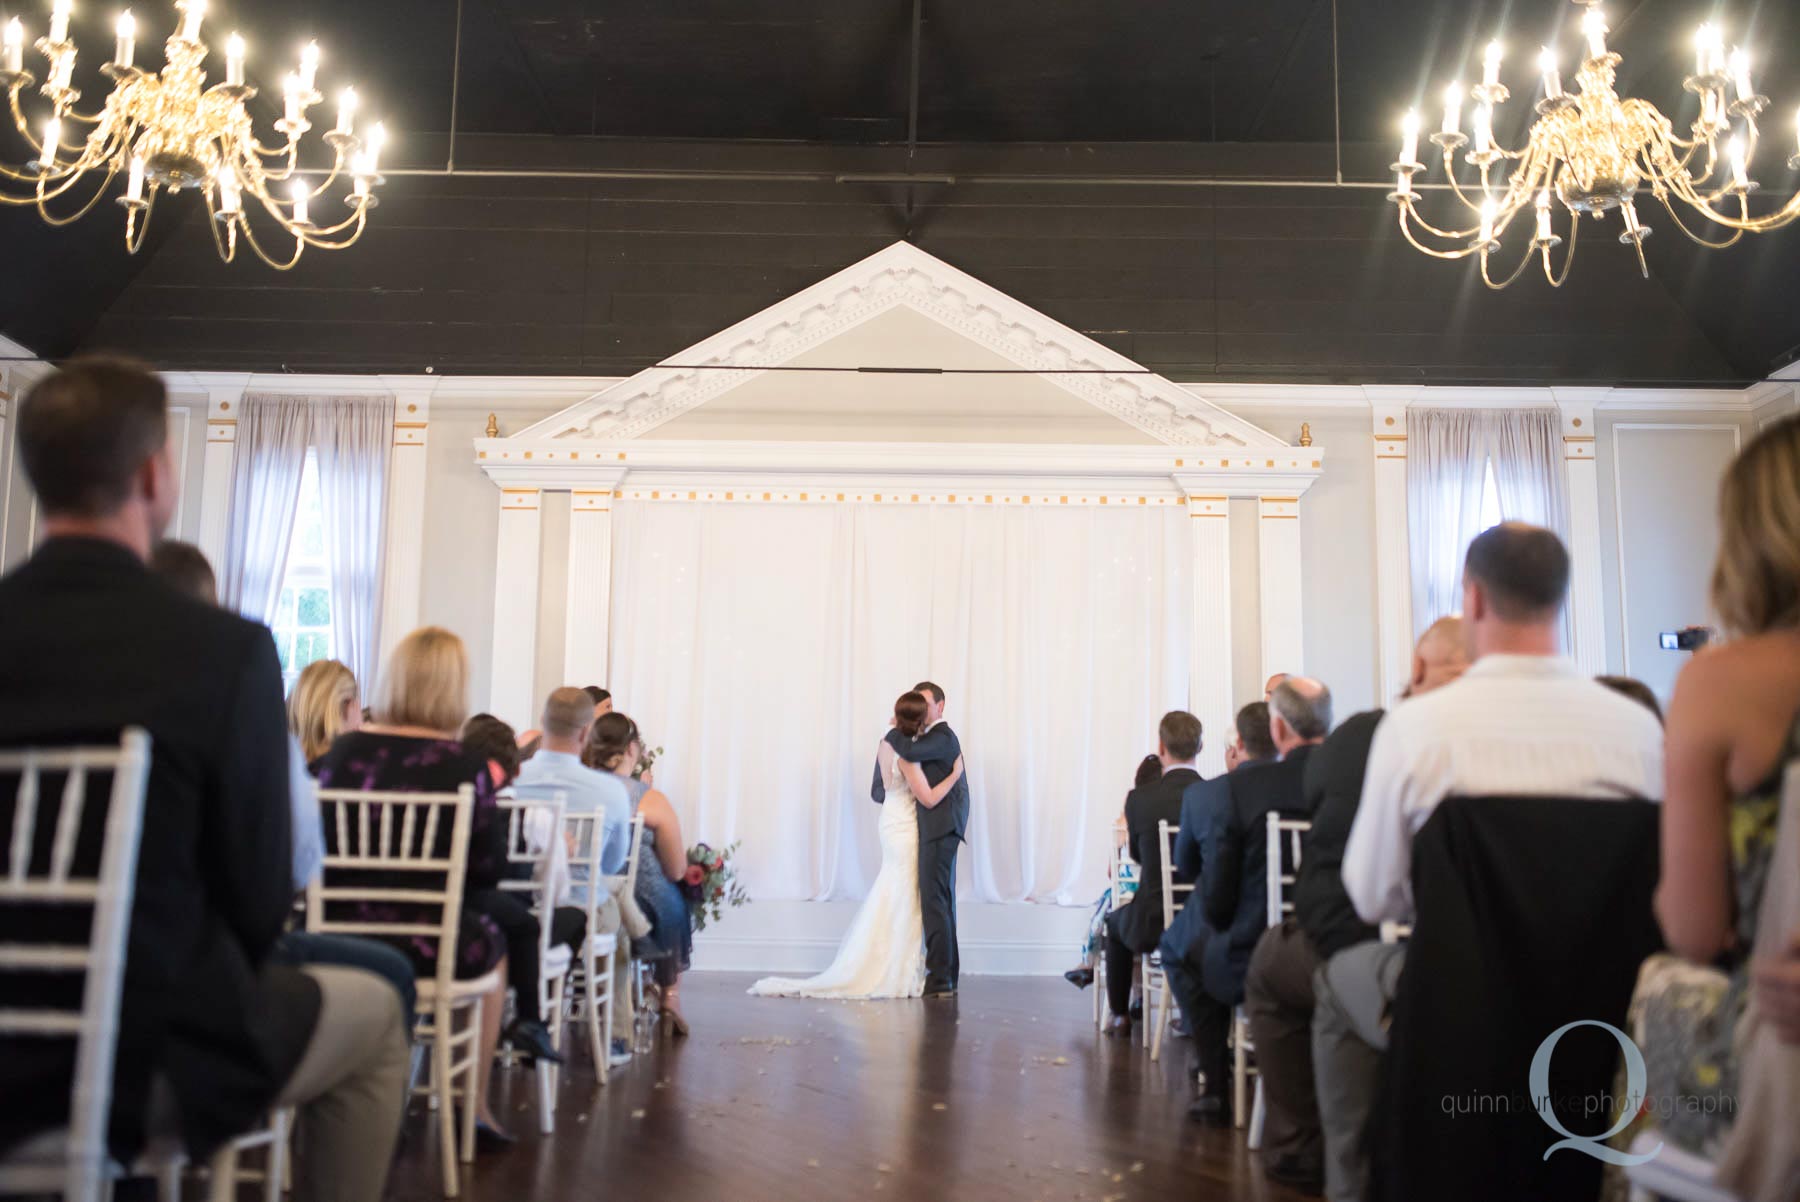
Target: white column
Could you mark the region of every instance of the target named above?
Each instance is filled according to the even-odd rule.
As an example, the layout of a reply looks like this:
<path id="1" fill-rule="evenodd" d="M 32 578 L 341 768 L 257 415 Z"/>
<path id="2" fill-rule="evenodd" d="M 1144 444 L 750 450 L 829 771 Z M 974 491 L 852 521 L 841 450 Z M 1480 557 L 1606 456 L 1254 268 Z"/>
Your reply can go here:
<path id="1" fill-rule="evenodd" d="M 506 487 L 501 489 L 497 544 L 490 711 L 521 730 L 535 725 L 533 691 L 535 664 L 541 536 L 540 491 L 534 487 Z"/>
<path id="2" fill-rule="evenodd" d="M 607 685 L 610 595 L 611 514 L 614 489 L 578 488 L 572 490 L 569 525 L 564 681 L 577 686 L 589 684 Z"/>
<path id="3" fill-rule="evenodd" d="M 1364 387 L 1372 412 L 1374 472 L 1374 529 L 1377 594 L 1377 622 L 1381 704 L 1391 704 L 1405 688 L 1410 675 L 1414 634 L 1411 607 L 1411 569 L 1408 521 L 1406 406 L 1419 393 L 1419 387 Z"/>
<path id="4" fill-rule="evenodd" d="M 1199 765 L 1203 775 L 1212 776 L 1224 771 L 1224 749 L 1232 738 L 1233 720 L 1229 499 L 1222 493 L 1190 493 L 1188 500 L 1192 545 L 1193 611 L 1190 644 L 1189 708 L 1203 723 L 1203 744 Z"/>
<path id="5" fill-rule="evenodd" d="M 426 504 L 428 427 L 431 394 L 436 381 L 422 384 L 405 377 L 395 379 L 395 425 L 386 500 L 383 585 L 377 660 L 383 664 L 398 641 L 420 624 L 425 508 Z"/>
<path id="6" fill-rule="evenodd" d="M 202 470 L 199 524 L 197 530 L 197 544 L 223 578 L 226 569 L 225 560 L 230 511 L 238 414 L 248 379 L 247 375 L 240 381 L 209 387 L 206 411 L 206 436 Z"/>
<path id="7" fill-rule="evenodd" d="M 1262 676 L 1278 672 L 1299 673 L 1304 670 L 1304 655 L 1301 582 L 1301 547 L 1299 497 L 1294 491 L 1259 493 L 1259 581 L 1262 645 Z"/>
<path id="8" fill-rule="evenodd" d="M 1598 473 L 1595 458 L 1595 406 L 1609 391 L 1603 388 L 1556 388 L 1552 390 L 1561 414 L 1567 487 L 1571 576 L 1568 606 L 1572 640 L 1571 655 L 1586 674 L 1604 674 L 1607 664 L 1604 615 Z"/>

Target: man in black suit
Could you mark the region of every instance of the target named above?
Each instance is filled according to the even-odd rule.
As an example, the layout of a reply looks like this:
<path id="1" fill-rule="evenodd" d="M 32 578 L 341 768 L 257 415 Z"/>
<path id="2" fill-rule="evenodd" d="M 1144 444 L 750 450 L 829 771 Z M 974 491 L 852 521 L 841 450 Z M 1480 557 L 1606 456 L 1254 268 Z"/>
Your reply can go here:
<path id="1" fill-rule="evenodd" d="M 1106 985 L 1111 1014 L 1106 1030 L 1110 1035 L 1130 1036 L 1130 996 L 1136 957 L 1153 952 L 1165 929 L 1161 865 L 1165 854 L 1158 823 L 1178 824 L 1184 790 L 1200 779 L 1194 764 L 1202 745 L 1201 721 L 1186 711 L 1171 711 L 1162 717 L 1158 732 L 1158 754 L 1165 772 L 1158 780 L 1128 794 L 1125 808 L 1130 854 L 1140 867 L 1139 887 L 1130 901 L 1107 914 L 1105 944 Z"/>
<path id="2" fill-rule="evenodd" d="M 1338 950 L 1378 937 L 1378 932 L 1362 921 L 1344 890 L 1340 872 L 1345 846 L 1360 802 L 1369 749 L 1384 711 L 1374 709 L 1346 719 L 1308 760 L 1303 783 L 1306 804 L 1313 814 L 1313 827 L 1302 839 L 1302 857 L 1295 890 L 1295 916 L 1263 932 L 1252 954 L 1245 986 L 1245 1004 L 1264 1090 L 1265 1122 L 1261 1156 L 1267 1176 L 1280 1183 L 1316 1195 L 1323 1184 L 1323 1143 L 1313 1073 L 1311 1031 L 1315 1000 L 1313 978 L 1316 968 Z M 1424 633 L 1415 651 L 1406 697 L 1420 695 L 1457 679 L 1468 664 L 1460 618 L 1443 618 Z"/>
<path id="3" fill-rule="evenodd" d="M 1194 895 L 1161 945 L 1165 973 L 1188 1021 L 1194 1042 L 1197 1091 L 1189 1107 L 1190 1116 L 1209 1125 L 1227 1126 L 1232 1120 L 1229 1098 L 1228 1043 L 1232 1008 L 1243 1000 L 1244 979 L 1252 949 L 1267 923 L 1267 815 L 1304 813 L 1301 785 L 1307 757 L 1329 729 L 1331 696 L 1322 682 L 1289 675 L 1271 692 L 1269 728 L 1277 759 L 1250 765 L 1191 789 L 1183 815 L 1183 840 L 1192 826 L 1201 866 Z"/>
<path id="4" fill-rule="evenodd" d="M 926 972 L 925 997 L 940 1000 L 954 996 L 959 984 L 960 961 L 956 927 L 955 881 L 957 852 L 966 835 L 970 806 L 967 770 L 938 806 L 918 808 L 919 863 L 918 874 L 925 943 Z M 926 727 L 911 740 L 892 730 L 887 738 L 900 758 L 918 764 L 929 785 L 936 786 L 951 774 L 962 753 L 959 739 L 944 719 L 945 694 L 939 685 L 926 680 L 912 690 L 924 696 L 927 704 Z M 885 793 L 878 762 L 871 796 L 879 804 Z"/>
<path id="5" fill-rule="evenodd" d="M 273 1104 L 299 1106 L 305 1131 L 295 1172 L 297 1197 L 377 1202 L 382 1193 L 404 1097 L 408 1038 L 391 986 L 373 974 L 341 967 L 290 968 L 273 965 L 269 955 L 292 908 L 288 756 L 279 664 L 268 630 L 187 596 L 151 575 L 144 564 L 175 507 L 177 483 L 167 447 L 167 399 L 161 379 L 135 362 L 84 360 L 38 382 L 20 405 L 17 434 L 21 457 L 41 508 L 46 542 L 0 587 L 0 745 L 109 744 L 129 724 L 149 730 L 152 748 L 121 1006 L 110 1141 L 114 1154 L 127 1163 L 150 1135 L 177 1135 L 196 1158 L 254 1124 Z M 7 1088 L 0 1092 L 0 1150 L 65 1121 L 74 1050 L 58 1040 L 5 1040 Z M 0 943 L 65 937 L 45 915 L 0 912 Z"/>

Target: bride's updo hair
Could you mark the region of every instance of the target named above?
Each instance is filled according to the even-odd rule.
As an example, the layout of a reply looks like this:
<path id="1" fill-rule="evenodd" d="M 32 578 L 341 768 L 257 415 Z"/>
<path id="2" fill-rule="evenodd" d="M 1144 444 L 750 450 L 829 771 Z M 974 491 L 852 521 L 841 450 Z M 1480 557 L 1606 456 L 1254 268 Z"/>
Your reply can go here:
<path id="1" fill-rule="evenodd" d="M 898 731 L 908 737 L 916 736 L 922 727 L 928 711 L 927 699 L 918 691 L 911 691 L 901 694 L 895 704 L 895 726 Z"/>
<path id="2" fill-rule="evenodd" d="M 596 719 L 581 757 L 583 763 L 588 767 L 604 771 L 614 771 L 623 767 L 621 761 L 628 753 L 632 743 L 639 741 L 639 731 L 635 722 L 625 715 L 616 711 L 602 715 Z"/>

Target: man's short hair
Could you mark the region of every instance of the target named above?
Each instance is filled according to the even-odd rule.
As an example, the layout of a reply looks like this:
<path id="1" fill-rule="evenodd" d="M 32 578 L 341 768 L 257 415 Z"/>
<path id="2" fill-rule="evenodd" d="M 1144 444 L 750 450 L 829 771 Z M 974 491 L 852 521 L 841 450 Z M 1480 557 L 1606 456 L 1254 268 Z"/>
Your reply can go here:
<path id="1" fill-rule="evenodd" d="M 1277 753 L 1270 730 L 1270 708 L 1264 701 L 1253 701 L 1240 709 L 1236 717 L 1235 727 L 1248 759 L 1264 759 L 1274 757 Z"/>
<path id="2" fill-rule="evenodd" d="M 929 681 L 923 681 L 916 685 L 912 691 L 929 695 L 934 704 L 942 705 L 945 699 L 945 694 L 942 688 L 938 685 Z"/>
<path id="3" fill-rule="evenodd" d="M 179 540 L 162 540 L 152 550 L 149 561 L 150 571 L 180 591 L 205 603 L 218 605 L 218 592 L 216 576 L 205 554 L 195 545 Z"/>
<path id="4" fill-rule="evenodd" d="M 561 739 L 577 738 L 594 721 L 596 703 L 585 688 L 562 687 L 553 691 L 547 699 L 541 718 L 544 734 Z"/>
<path id="5" fill-rule="evenodd" d="M 133 479 L 146 461 L 167 444 L 167 391 L 160 377 L 146 365 L 127 358 L 95 357 L 77 360 L 36 382 L 24 396 L 17 419 L 17 438 L 26 473 L 43 511 L 48 515 L 95 518 L 117 511 L 130 494 Z"/>
<path id="6" fill-rule="evenodd" d="M 1323 738 L 1331 730 L 1332 698 L 1329 689 L 1320 682 L 1306 681 L 1306 685 L 1317 687 L 1303 689 L 1299 678 L 1290 677 L 1277 686 L 1271 696 L 1270 706 L 1300 738 L 1309 740 Z"/>
<path id="7" fill-rule="evenodd" d="M 1171 759 L 1178 761 L 1191 761 L 1199 754 L 1202 738 L 1202 725 L 1199 719 L 1187 711 L 1171 711 L 1163 716 L 1159 724 L 1159 739 L 1164 750 Z"/>
<path id="8" fill-rule="evenodd" d="M 1562 542 L 1553 531 L 1524 523 L 1506 522 L 1484 531 L 1471 542 L 1465 559 L 1464 576 L 1482 585 L 1497 616 L 1505 621 L 1520 622 L 1546 621 L 1559 612 L 1567 593 L 1570 575 L 1570 558 Z"/>

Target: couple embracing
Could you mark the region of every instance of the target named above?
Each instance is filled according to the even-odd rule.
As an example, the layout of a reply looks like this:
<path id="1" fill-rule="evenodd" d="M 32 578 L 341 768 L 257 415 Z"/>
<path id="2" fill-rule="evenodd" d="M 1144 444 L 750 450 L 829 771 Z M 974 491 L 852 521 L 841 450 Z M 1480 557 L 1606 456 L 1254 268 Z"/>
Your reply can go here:
<path id="1" fill-rule="evenodd" d="M 809 979 L 768 978 L 757 982 L 750 992 L 763 995 L 852 999 L 954 997 L 959 977 L 955 901 L 955 868 L 958 849 L 965 836 L 969 811 L 969 796 L 959 739 L 943 719 L 945 696 L 939 685 L 923 682 L 896 700 L 892 727 L 878 747 L 871 797 L 883 807 L 880 821 L 881 867 L 870 893 L 858 911 L 830 968 Z"/>

